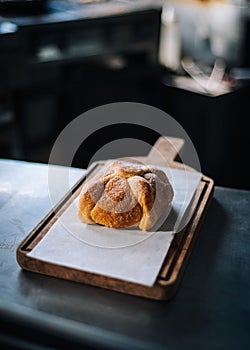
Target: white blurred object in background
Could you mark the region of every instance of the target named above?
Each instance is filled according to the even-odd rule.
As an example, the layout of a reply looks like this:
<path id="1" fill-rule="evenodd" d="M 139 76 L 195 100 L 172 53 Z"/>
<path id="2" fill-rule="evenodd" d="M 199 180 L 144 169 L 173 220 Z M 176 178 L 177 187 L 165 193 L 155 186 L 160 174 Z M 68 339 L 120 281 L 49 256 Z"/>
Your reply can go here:
<path id="1" fill-rule="evenodd" d="M 212 66 L 217 58 L 224 59 L 228 67 L 240 66 L 244 58 L 244 48 L 246 37 L 247 23 L 250 12 L 249 0 L 209 0 L 205 1 L 197 0 L 164 0 L 162 15 L 162 25 L 160 43 L 160 51 L 159 60 L 163 64 L 174 69 L 178 66 L 179 61 L 178 57 L 181 53 L 181 57 L 188 56 Z"/>
<path id="2" fill-rule="evenodd" d="M 176 16 L 174 7 L 169 7 L 168 5 L 164 5 L 162 10 L 161 25 L 160 41 L 159 52 L 159 62 L 166 67 L 170 69 L 175 71 L 179 69 L 180 64 L 181 50 L 181 39 L 178 20 Z"/>

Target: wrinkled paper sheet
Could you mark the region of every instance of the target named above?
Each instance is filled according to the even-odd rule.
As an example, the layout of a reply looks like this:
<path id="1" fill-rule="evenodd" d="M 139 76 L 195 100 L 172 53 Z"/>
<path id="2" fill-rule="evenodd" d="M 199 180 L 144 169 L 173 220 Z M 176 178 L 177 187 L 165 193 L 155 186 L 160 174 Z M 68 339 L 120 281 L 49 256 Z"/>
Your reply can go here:
<path id="1" fill-rule="evenodd" d="M 77 199 L 71 204 L 50 229 L 45 236 L 28 255 L 30 257 L 56 264 L 115 278 L 148 286 L 152 286 L 156 279 L 175 233 L 181 228 L 181 223 L 187 212 L 191 212 L 190 207 L 196 190 L 202 177 L 201 173 L 161 167 L 166 173 L 174 189 L 174 195 L 171 211 L 167 219 L 157 232 L 145 232 L 141 231 L 136 228 L 126 229 L 114 229 L 103 227 L 99 225 L 87 225 L 79 221 L 77 217 Z"/>

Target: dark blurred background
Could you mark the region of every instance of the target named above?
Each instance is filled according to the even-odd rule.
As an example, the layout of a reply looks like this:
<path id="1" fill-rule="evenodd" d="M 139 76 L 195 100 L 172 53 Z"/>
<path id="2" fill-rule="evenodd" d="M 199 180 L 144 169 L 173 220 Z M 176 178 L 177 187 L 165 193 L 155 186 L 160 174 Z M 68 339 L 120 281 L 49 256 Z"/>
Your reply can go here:
<path id="1" fill-rule="evenodd" d="M 247 170 L 249 143 L 249 53 L 249 3 L 245 1 L 197 1 L 103 0 L 87 1 L 81 0 L 41 1 L 8 0 L 0 2 L 0 157 L 47 163 L 53 143 L 60 131 L 73 119 L 83 112 L 106 103 L 125 101 L 145 103 L 159 108 L 168 113 L 184 127 L 194 144 L 200 157 L 202 172 L 214 179 L 217 185 L 250 189 Z M 73 166 L 86 167 L 93 154 L 106 143 L 119 138 L 136 137 L 153 145 L 157 135 L 143 128 L 134 129 L 128 126 L 104 130 L 88 141 L 81 155 L 81 148 L 74 160 Z"/>

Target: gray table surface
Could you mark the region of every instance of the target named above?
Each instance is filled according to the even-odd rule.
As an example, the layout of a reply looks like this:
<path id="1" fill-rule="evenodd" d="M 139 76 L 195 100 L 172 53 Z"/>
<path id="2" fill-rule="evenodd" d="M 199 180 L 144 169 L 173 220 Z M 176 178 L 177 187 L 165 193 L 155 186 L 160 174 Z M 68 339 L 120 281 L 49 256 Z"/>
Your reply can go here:
<path id="1" fill-rule="evenodd" d="M 102 289 L 22 271 L 16 261 L 15 252 L 18 245 L 49 210 L 51 206 L 48 194 L 47 169 L 46 165 L 14 161 L 0 160 L 0 325 L 0 344 L 11 344 L 17 348 L 59 348 L 72 346 L 82 348 L 86 346 L 93 348 L 138 349 L 250 349 L 250 192 L 246 191 L 216 187 L 213 200 L 189 261 L 182 281 L 176 295 L 172 300 L 159 302 L 121 294 Z M 74 169 L 73 176 L 75 181 L 84 174 L 82 170 Z M 62 173 L 68 169 L 58 166 L 58 172 Z M 58 190 L 58 199 L 63 194 Z"/>

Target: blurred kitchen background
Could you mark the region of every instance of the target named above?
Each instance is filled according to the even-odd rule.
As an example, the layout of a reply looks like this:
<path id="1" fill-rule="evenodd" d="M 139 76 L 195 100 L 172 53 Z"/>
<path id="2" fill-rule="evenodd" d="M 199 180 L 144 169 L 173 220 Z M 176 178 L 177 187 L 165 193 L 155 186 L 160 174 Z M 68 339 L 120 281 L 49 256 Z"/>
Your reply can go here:
<path id="1" fill-rule="evenodd" d="M 215 1 L 181 0 L 170 1 L 132 0 L 0 0 L 0 157 L 47 163 L 53 143 L 62 129 L 73 119 L 83 112 L 106 103 L 125 101 L 145 103 L 159 108 L 168 113 L 184 127 L 194 144 L 200 157 L 202 172 L 214 179 L 217 185 L 250 189 L 248 170 L 249 133 L 250 67 L 250 42 L 249 38 L 250 8 L 247 0 L 219 0 Z M 143 128 L 134 129 L 126 125 L 114 130 L 108 128 L 91 137 L 86 143 L 83 154 L 80 149 L 74 160 L 73 166 L 86 167 L 93 154 L 107 142 L 124 137 L 136 137 L 153 145 L 157 135 Z"/>

